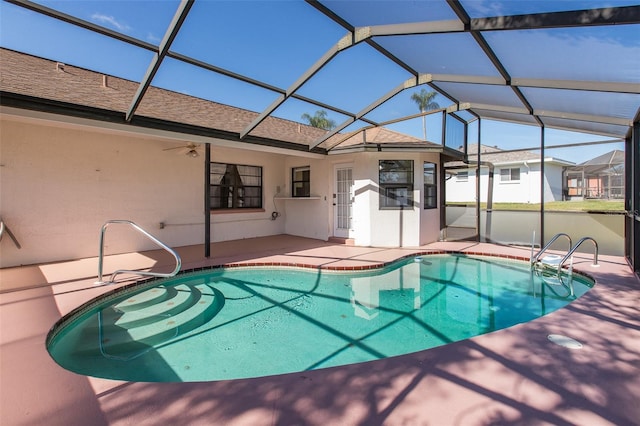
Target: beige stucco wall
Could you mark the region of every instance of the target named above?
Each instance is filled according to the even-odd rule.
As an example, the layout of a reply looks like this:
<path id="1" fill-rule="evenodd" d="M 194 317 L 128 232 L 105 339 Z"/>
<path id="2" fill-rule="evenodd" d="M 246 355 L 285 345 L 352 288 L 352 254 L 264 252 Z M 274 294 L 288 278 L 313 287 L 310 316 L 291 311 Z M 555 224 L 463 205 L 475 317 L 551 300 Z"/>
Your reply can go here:
<path id="1" fill-rule="evenodd" d="M 183 150 L 165 150 L 185 143 L 156 137 L 135 135 L 86 127 L 2 116 L 0 124 L 0 214 L 23 248 L 17 249 L 8 237 L 0 243 L 0 267 L 91 257 L 97 255 L 100 228 L 105 221 L 112 219 L 125 219 L 134 221 L 168 245 L 175 247 L 202 243 L 204 239 L 204 167 L 203 156 L 192 158 L 185 155 Z M 241 151 L 213 145 L 212 156 L 213 161 L 258 165 L 264 168 L 265 212 L 212 215 L 212 242 L 285 233 L 284 220 L 272 221 L 270 201 L 277 185 L 284 185 L 284 155 Z M 126 226 L 115 225 L 108 229 L 104 253 L 109 254 L 157 248 L 154 244 Z M 161 230 L 161 221 L 168 225 Z"/>
<path id="2" fill-rule="evenodd" d="M 439 154 L 402 153 L 396 152 L 383 152 L 381 153 L 361 153 L 353 156 L 352 161 L 354 165 L 354 217 L 355 239 L 357 245 L 385 247 L 413 247 L 439 240 L 439 209 L 422 210 L 423 173 L 422 165 L 424 161 L 434 162 L 439 165 Z M 379 160 L 414 160 L 414 207 L 402 210 L 379 210 Z"/>
<path id="3" fill-rule="evenodd" d="M 285 233 L 305 237 L 326 240 L 331 236 L 330 223 L 330 194 L 332 190 L 332 177 L 330 169 L 330 164 L 326 158 L 316 159 L 293 157 L 288 157 L 284 167 L 285 181 L 275 201 L 276 206 L 284 211 L 285 227 Z M 310 166 L 310 189 L 311 195 L 310 199 L 298 198 L 292 199 L 291 174 L 294 167 Z"/>
<path id="4" fill-rule="evenodd" d="M 134 221 L 169 246 L 176 247 L 204 243 L 204 155 L 193 159 L 185 154 L 185 149 L 169 149 L 185 145 L 186 141 L 164 135 L 133 133 L 117 128 L 104 128 L 88 123 L 64 123 L 45 119 L 2 114 L 0 118 L 0 215 L 23 247 L 17 249 L 7 236 L 0 244 L 0 267 L 95 257 L 98 253 L 100 227 L 109 219 L 124 219 Z M 334 168 L 336 164 L 352 164 L 354 177 L 353 236 L 357 246 L 415 246 L 438 240 L 439 233 L 438 209 L 425 211 L 420 207 L 402 211 L 378 209 L 378 159 L 413 159 L 415 168 L 414 199 L 421 207 L 422 187 L 422 160 L 437 162 L 438 154 L 401 153 L 364 153 L 324 156 L 306 154 L 294 155 L 278 152 L 232 148 L 228 142 L 211 140 L 212 161 L 227 163 L 262 166 L 263 170 L 263 211 L 212 214 L 211 242 L 215 242 L 270 235 L 287 234 L 326 240 L 333 235 L 333 219 Z M 158 248 L 155 244 L 125 225 L 113 225 L 106 233 L 105 255 Z M 291 168 L 308 165 L 311 169 L 311 200 L 290 199 Z M 272 212 L 280 215 L 272 221 Z"/>

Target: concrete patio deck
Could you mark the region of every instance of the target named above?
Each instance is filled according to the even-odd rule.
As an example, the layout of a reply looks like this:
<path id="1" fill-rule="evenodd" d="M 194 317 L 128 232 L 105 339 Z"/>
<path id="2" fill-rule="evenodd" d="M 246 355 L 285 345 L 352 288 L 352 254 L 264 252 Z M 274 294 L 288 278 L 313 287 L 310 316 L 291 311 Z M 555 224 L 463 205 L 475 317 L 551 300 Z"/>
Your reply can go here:
<path id="1" fill-rule="evenodd" d="M 595 278 L 597 286 L 568 306 L 537 320 L 434 349 L 361 364 L 254 379 L 199 383 L 142 383 L 122 382 L 81 376 L 62 369 L 49 356 L 44 345 L 47 332 L 54 323 L 78 305 L 114 287 L 96 286 L 97 264 L 96 258 L 0 270 L 0 423 L 4 425 L 434 425 L 640 425 L 640 283 L 622 257 L 600 256 L 600 268 L 590 268 L 591 256 L 579 255 L 573 266 Z M 211 259 L 204 259 L 202 246 L 180 247 L 184 269 L 220 264 L 251 263 L 281 263 L 340 268 L 363 267 L 384 263 L 409 254 L 431 250 L 445 250 L 529 258 L 529 249 L 465 242 L 436 243 L 412 249 L 393 249 L 349 246 L 290 236 L 277 236 L 212 244 Z M 172 259 L 165 253 L 156 251 L 110 256 L 105 260 L 105 270 L 149 268 L 155 271 L 170 271 Z M 549 342 L 548 334 L 562 334 L 581 341 L 583 349 L 568 349 Z"/>

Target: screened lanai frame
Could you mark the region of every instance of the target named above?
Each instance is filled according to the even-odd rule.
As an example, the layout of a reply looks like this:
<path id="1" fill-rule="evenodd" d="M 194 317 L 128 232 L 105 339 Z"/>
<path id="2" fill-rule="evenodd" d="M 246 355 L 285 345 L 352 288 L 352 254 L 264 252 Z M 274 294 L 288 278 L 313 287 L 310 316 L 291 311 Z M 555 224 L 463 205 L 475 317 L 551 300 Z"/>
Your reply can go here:
<path id="1" fill-rule="evenodd" d="M 510 121 L 540 127 L 542 136 L 546 127 L 593 133 L 626 141 L 629 171 L 637 164 L 637 124 L 640 117 L 640 95 L 639 60 L 630 53 L 637 52 L 637 42 L 617 45 L 631 30 L 640 35 L 640 6 L 624 1 L 608 2 L 609 7 L 599 7 L 598 2 L 587 2 L 578 10 L 563 10 L 576 4 L 572 2 L 509 2 L 510 13 L 477 7 L 488 5 L 470 1 L 388 2 L 351 2 L 337 1 L 271 2 L 270 7 L 306 8 L 316 13 L 315 20 L 330 21 L 333 27 L 325 44 L 312 45 L 306 68 L 296 70 L 288 80 L 275 81 L 276 77 L 262 78 L 252 70 L 240 70 L 174 49 L 184 44 L 183 34 L 191 35 L 190 22 L 201 7 L 217 8 L 222 2 L 180 1 L 173 16 L 165 13 L 165 23 L 155 28 L 165 34 L 153 43 L 84 17 L 68 14 L 60 7 L 63 3 L 4 0 L 4 8 L 9 4 L 63 22 L 90 34 L 115 40 L 118 52 L 128 51 L 127 58 L 137 57 L 138 69 L 136 78 L 128 77 L 139 85 L 126 110 L 118 111 L 125 123 L 147 126 L 157 125 L 145 120 L 141 111 L 149 86 L 178 80 L 168 72 L 172 63 L 241 85 L 256 90 L 251 99 L 261 99 L 252 110 L 257 113 L 236 129 L 213 129 L 217 137 L 328 154 L 339 151 L 346 135 L 381 125 L 413 120 L 421 114 L 407 114 L 385 118 L 380 112 L 395 99 L 416 88 L 424 87 L 437 92 L 442 109 L 435 112 L 443 115 L 440 139 L 444 152 L 455 157 L 455 141 L 447 146 L 446 114 L 467 126 L 477 120 Z M 299 122 L 299 110 L 295 105 L 326 110 L 336 118 L 337 125 L 323 134 L 300 140 L 273 140 L 263 136 L 260 130 L 267 120 L 290 108 L 293 112 L 280 117 Z M 320 97 L 323 82 L 342 77 L 349 75 L 350 90 L 370 91 L 375 94 L 364 103 L 353 105 L 343 102 L 349 97 L 337 92 L 332 99 Z M 384 67 L 384 75 L 393 75 L 392 81 L 372 87 L 378 79 L 373 69 L 358 73 L 344 72 L 348 65 L 341 64 L 352 52 L 363 60 L 376 56 L 376 66 Z M 632 213 L 631 223 L 638 223 L 637 171 L 627 182 L 627 210 Z M 539 41 L 557 40 L 571 33 L 575 33 L 578 46 L 572 51 L 549 52 L 549 45 Z M 584 55 L 585 42 L 596 39 L 604 27 L 611 35 L 598 47 L 621 47 L 600 50 L 598 55 Z M 174 128 L 167 117 L 150 117 L 164 121 L 163 128 Z M 62 107 L 48 105 L 56 112 L 75 114 Z M 211 100 L 205 88 L 194 96 Z M 183 132 L 196 131 L 188 126 L 176 126 Z M 12 105 L 11 96 L 3 96 L 3 104 Z M 278 69 L 288 68 L 279 55 Z M 405 149 L 416 150 L 416 144 L 407 144 Z M 541 135 L 541 153 L 546 146 Z M 246 104 L 238 103 L 237 108 L 249 108 Z M 288 22 L 296 22 L 295 16 L 290 16 Z M 225 99 L 233 101 L 233 92 Z"/>

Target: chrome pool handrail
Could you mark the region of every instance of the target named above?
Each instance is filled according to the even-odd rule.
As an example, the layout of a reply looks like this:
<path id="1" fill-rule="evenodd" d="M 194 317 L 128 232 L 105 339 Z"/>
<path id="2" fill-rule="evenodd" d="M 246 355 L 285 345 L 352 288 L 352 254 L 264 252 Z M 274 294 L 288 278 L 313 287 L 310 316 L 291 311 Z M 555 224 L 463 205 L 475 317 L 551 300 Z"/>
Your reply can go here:
<path id="1" fill-rule="evenodd" d="M 98 274 L 98 280 L 95 284 L 100 284 L 113 283 L 117 275 L 125 273 L 144 276 L 163 277 L 171 277 L 176 275 L 179 271 L 181 267 L 181 259 L 177 252 L 152 235 L 134 222 L 127 220 L 110 220 L 105 222 L 101 229 L 99 245 Z M 127 270 L 123 269 L 117 270 L 111 274 L 111 280 L 107 282 L 103 281 L 104 238 L 107 227 L 112 224 L 125 224 L 129 225 L 150 239 L 159 246 L 170 253 L 174 258 L 176 262 L 176 267 L 171 273 L 161 273 L 146 271 Z"/>
<path id="2" fill-rule="evenodd" d="M 572 244 L 572 240 L 570 236 L 568 234 L 564 233 L 559 233 L 552 237 L 552 238 L 537 254 L 532 257 L 530 261 L 532 265 L 533 265 L 539 261 L 542 254 L 560 237 L 562 236 L 566 237 L 569 241 L 569 248 L 571 251 Z"/>
<path id="3" fill-rule="evenodd" d="M 563 258 L 558 264 L 557 270 L 559 274 L 560 273 L 563 265 L 573 254 L 580 245 L 584 242 L 588 240 L 592 241 L 594 245 L 594 259 L 592 267 L 598 267 L 598 245 L 595 239 L 591 237 L 582 237 L 578 242 Z"/>

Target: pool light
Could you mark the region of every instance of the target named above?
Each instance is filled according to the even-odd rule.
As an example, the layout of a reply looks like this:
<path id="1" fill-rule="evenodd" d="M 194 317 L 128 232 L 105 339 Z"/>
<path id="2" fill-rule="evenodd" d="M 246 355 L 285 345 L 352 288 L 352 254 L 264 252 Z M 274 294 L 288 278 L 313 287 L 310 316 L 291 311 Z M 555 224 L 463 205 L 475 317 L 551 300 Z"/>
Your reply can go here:
<path id="1" fill-rule="evenodd" d="M 560 335 L 556 334 L 551 334 L 547 336 L 550 341 L 560 346 L 570 349 L 580 349 L 584 346 L 581 343 L 574 339 L 567 336 Z"/>

